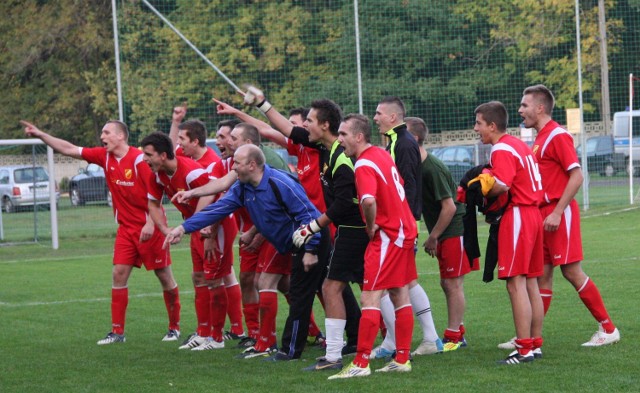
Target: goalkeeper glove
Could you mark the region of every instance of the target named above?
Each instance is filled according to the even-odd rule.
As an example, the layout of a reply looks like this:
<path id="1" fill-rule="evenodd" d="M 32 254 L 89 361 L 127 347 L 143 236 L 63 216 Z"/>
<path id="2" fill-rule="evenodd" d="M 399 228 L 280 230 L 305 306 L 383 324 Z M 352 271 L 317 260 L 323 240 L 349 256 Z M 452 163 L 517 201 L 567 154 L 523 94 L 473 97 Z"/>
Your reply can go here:
<path id="1" fill-rule="evenodd" d="M 266 99 L 263 92 L 255 86 L 246 84 L 247 90 L 244 97 L 244 103 L 248 105 L 254 105 L 264 114 L 270 110 L 272 106 Z"/>
<path id="2" fill-rule="evenodd" d="M 299 248 L 306 244 L 312 238 L 314 234 L 320 232 L 321 228 L 316 219 L 314 219 L 308 224 L 300 226 L 294 233 L 292 239 L 295 246 Z"/>

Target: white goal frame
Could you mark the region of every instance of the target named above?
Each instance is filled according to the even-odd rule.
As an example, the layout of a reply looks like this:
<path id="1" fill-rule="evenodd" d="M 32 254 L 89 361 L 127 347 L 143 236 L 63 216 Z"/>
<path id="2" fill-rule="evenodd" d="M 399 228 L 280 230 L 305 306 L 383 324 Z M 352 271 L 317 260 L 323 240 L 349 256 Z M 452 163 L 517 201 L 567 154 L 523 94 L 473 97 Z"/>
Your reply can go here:
<path id="1" fill-rule="evenodd" d="M 49 176 L 49 188 L 50 214 L 51 228 L 52 248 L 56 251 L 59 247 L 58 223 L 56 197 L 55 174 L 53 151 L 51 147 L 47 146 L 47 168 Z M 33 145 L 44 145 L 44 142 L 38 139 L 6 139 L 4 140 L 0 140 L 0 146 Z M 2 218 L 2 209 L 0 209 L 0 240 L 4 239 L 4 230 Z"/>

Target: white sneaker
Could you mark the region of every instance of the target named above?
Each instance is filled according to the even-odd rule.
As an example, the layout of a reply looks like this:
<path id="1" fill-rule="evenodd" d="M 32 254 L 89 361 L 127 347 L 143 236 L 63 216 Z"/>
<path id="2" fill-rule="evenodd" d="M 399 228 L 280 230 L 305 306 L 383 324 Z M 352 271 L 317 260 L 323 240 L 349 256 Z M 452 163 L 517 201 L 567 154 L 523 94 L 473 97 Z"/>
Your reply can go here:
<path id="1" fill-rule="evenodd" d="M 342 369 L 339 373 L 328 377 L 329 380 L 336 379 L 340 379 L 358 377 L 363 377 L 371 375 L 371 370 L 369 366 L 362 368 L 357 366 L 352 362 L 347 366 Z"/>
<path id="2" fill-rule="evenodd" d="M 439 354 L 443 352 L 444 348 L 442 341 L 439 337 L 436 341 L 422 341 L 416 350 L 411 353 L 412 356 L 423 355 Z"/>
<path id="3" fill-rule="evenodd" d="M 111 332 L 110 331 L 105 338 L 98 341 L 97 342 L 98 345 L 105 345 L 117 343 L 122 343 L 126 342 L 126 339 L 124 335 L 119 335 L 115 333 Z"/>
<path id="4" fill-rule="evenodd" d="M 582 344 L 582 346 L 589 347 L 601 346 L 606 345 L 613 344 L 620 341 L 620 334 L 617 328 L 611 333 L 605 333 L 601 325 L 597 332 L 593 335 L 589 341 Z"/>
<path id="5" fill-rule="evenodd" d="M 375 370 L 375 372 L 410 372 L 412 369 L 411 363 L 409 360 L 405 363 L 403 364 L 399 363 L 394 360 L 393 360 L 388 363 L 382 368 Z"/>
<path id="6" fill-rule="evenodd" d="M 516 341 L 517 337 L 513 337 L 513 338 L 506 342 L 498 344 L 498 346 L 496 346 L 500 349 L 509 350 L 515 350 L 516 348 L 515 339 Z"/>
<path id="7" fill-rule="evenodd" d="M 179 339 L 180 335 L 180 331 L 175 329 L 170 329 L 167 333 L 163 338 L 162 341 L 176 341 Z"/>
<path id="8" fill-rule="evenodd" d="M 209 337 L 207 337 L 206 341 L 202 344 L 196 347 L 191 349 L 193 351 L 203 351 L 208 350 L 223 349 L 224 347 L 224 341 L 216 342 L 213 338 Z"/>
<path id="9" fill-rule="evenodd" d="M 201 345 L 206 342 L 207 338 L 195 334 L 191 336 L 190 335 L 189 339 L 180 346 L 179 349 L 192 349 L 197 347 Z"/>

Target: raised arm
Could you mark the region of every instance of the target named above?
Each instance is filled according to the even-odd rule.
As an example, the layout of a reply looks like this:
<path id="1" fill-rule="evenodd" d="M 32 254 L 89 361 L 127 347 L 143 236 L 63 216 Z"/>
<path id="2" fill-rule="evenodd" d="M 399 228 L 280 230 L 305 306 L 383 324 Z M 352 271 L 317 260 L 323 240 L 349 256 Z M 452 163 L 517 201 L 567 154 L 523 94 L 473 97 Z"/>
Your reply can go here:
<path id="1" fill-rule="evenodd" d="M 172 121 L 169 136 L 173 144 L 174 148 L 177 146 L 179 130 L 179 127 L 187 113 L 187 107 L 185 101 L 181 106 L 174 107 L 172 115 Z"/>
<path id="2" fill-rule="evenodd" d="M 20 124 L 25 127 L 24 130 L 27 136 L 41 139 L 46 144 L 61 154 L 78 159 L 82 159 L 79 147 L 65 140 L 53 136 L 39 129 L 33 124 L 21 119 Z"/>
<path id="3" fill-rule="evenodd" d="M 244 102 L 249 105 L 253 105 L 267 117 L 274 128 L 278 130 L 287 137 L 289 137 L 293 128 L 293 126 L 289 120 L 273 108 L 271 104 L 267 101 L 262 91 L 253 86 L 248 86 L 247 91 L 245 94 Z"/>
<path id="4" fill-rule="evenodd" d="M 234 116 L 243 122 L 251 124 L 257 128 L 261 136 L 283 147 L 287 147 L 287 142 L 286 137 L 290 136 L 290 129 L 288 135 L 272 128 L 269 124 L 250 115 L 228 104 L 213 98 L 213 100 L 216 104 L 217 113 L 223 115 L 230 115 Z"/>

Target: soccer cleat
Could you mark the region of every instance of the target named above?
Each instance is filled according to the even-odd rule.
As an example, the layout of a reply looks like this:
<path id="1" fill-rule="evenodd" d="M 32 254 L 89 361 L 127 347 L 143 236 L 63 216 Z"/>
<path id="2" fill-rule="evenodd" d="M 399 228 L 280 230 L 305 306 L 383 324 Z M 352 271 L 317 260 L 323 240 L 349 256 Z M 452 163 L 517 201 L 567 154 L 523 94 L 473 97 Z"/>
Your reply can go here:
<path id="1" fill-rule="evenodd" d="M 341 353 L 342 357 L 346 356 L 355 355 L 357 352 L 357 346 L 355 345 L 346 345 L 342 348 Z"/>
<path id="2" fill-rule="evenodd" d="M 513 338 L 506 342 L 498 344 L 498 348 L 501 349 L 508 350 L 512 350 L 516 349 L 516 346 L 515 341 L 517 338 L 518 337 L 513 337 Z"/>
<path id="3" fill-rule="evenodd" d="M 109 332 L 104 339 L 97 341 L 98 346 L 99 345 L 105 345 L 117 343 L 122 343 L 126 342 L 126 339 L 124 335 L 120 335 L 112 332 Z"/>
<path id="4" fill-rule="evenodd" d="M 343 366 L 341 359 L 334 361 L 328 361 L 325 357 L 321 357 L 317 359 L 316 363 L 303 369 L 303 371 L 314 371 L 335 370 L 342 370 Z"/>
<path id="5" fill-rule="evenodd" d="M 258 341 L 254 338 L 248 336 L 243 338 L 242 338 L 238 344 L 237 343 L 237 348 L 247 348 L 255 346 L 255 345 L 257 342 Z"/>
<path id="6" fill-rule="evenodd" d="M 582 344 L 582 346 L 587 347 L 591 347 L 602 346 L 616 343 L 616 342 L 620 341 L 620 334 L 618 329 L 616 327 L 612 333 L 606 333 L 603 329 L 601 325 L 597 332 L 593 335 L 589 341 Z"/>
<path id="7" fill-rule="evenodd" d="M 165 336 L 163 337 L 162 341 L 176 341 L 179 339 L 180 335 L 180 331 L 175 329 L 169 329 L 169 330 Z"/>
<path id="8" fill-rule="evenodd" d="M 256 350 L 254 346 L 247 348 L 240 354 L 235 357 L 241 359 L 249 359 L 259 357 L 266 357 L 270 356 L 277 351 L 277 347 L 275 345 L 264 351 L 260 351 Z"/>
<path id="9" fill-rule="evenodd" d="M 541 359 L 543 356 L 541 349 L 542 348 L 536 348 L 532 350 L 535 359 Z"/>
<path id="10" fill-rule="evenodd" d="M 399 363 L 395 360 L 393 360 L 388 363 L 382 368 L 375 370 L 375 372 L 410 372 L 412 369 L 411 362 L 408 360 L 407 362 L 403 364 Z"/>
<path id="11" fill-rule="evenodd" d="M 529 351 L 527 355 L 521 355 L 516 349 L 506 358 L 497 362 L 497 364 L 504 365 L 514 365 L 522 363 L 528 363 L 534 361 L 534 355 L 533 351 Z"/>
<path id="12" fill-rule="evenodd" d="M 224 347 L 224 340 L 219 342 L 210 337 L 207 337 L 205 342 L 198 346 L 191 349 L 193 351 L 203 351 L 208 350 L 223 349 Z"/>
<path id="13" fill-rule="evenodd" d="M 395 350 L 392 351 L 384 348 L 382 346 L 378 346 L 371 351 L 370 358 L 377 359 L 385 359 L 392 358 L 395 354 Z"/>
<path id="14" fill-rule="evenodd" d="M 323 348 L 326 348 L 326 339 L 322 333 L 320 332 L 315 338 L 311 344 L 310 342 L 310 345 Z"/>
<path id="15" fill-rule="evenodd" d="M 277 351 L 270 356 L 262 360 L 264 361 L 271 362 L 288 361 L 295 360 L 291 358 L 287 355 L 287 354 L 281 351 Z"/>
<path id="16" fill-rule="evenodd" d="M 244 333 L 244 332 L 238 335 L 230 331 L 225 331 L 223 335 L 223 340 L 227 340 L 225 341 L 232 340 L 241 340 L 247 337 Z"/>
<path id="17" fill-rule="evenodd" d="M 449 352 L 454 351 L 462 347 L 462 341 L 454 342 L 449 341 L 449 342 L 444 343 L 443 348 L 443 352 Z"/>
<path id="18" fill-rule="evenodd" d="M 329 380 L 350 378 L 357 377 L 365 377 L 371 375 L 371 370 L 369 366 L 362 368 L 357 366 L 353 363 L 351 363 L 345 367 L 338 373 L 328 377 Z"/>
<path id="19" fill-rule="evenodd" d="M 196 334 L 193 334 L 189 336 L 189 338 L 178 348 L 181 349 L 192 349 L 197 347 L 201 345 L 207 341 L 207 337 L 203 337 Z"/>
<path id="20" fill-rule="evenodd" d="M 461 343 L 460 347 L 467 347 L 468 344 L 465 338 L 463 336 L 459 341 L 460 345 Z M 443 345 L 445 345 L 449 342 L 451 342 L 448 339 L 444 338 L 442 339 Z"/>
<path id="21" fill-rule="evenodd" d="M 441 339 L 439 337 L 435 342 L 429 341 L 422 341 L 422 342 L 415 351 L 410 354 L 414 356 L 421 355 L 439 354 L 444 351 L 444 347 Z"/>

